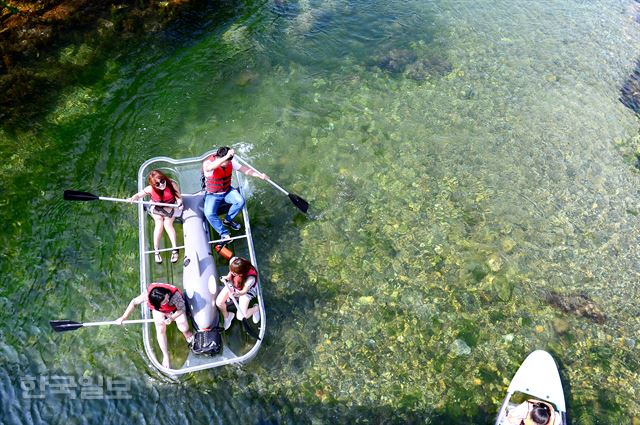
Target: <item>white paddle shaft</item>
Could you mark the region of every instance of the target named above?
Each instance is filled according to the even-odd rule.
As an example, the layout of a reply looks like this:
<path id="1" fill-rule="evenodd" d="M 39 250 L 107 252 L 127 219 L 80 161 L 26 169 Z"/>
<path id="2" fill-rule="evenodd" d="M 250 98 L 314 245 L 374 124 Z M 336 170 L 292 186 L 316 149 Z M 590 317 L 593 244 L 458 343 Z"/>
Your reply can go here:
<path id="1" fill-rule="evenodd" d="M 113 325 L 117 325 L 116 321 L 104 321 L 100 322 L 92 322 L 82 323 L 83 328 L 84 327 L 92 326 Z M 135 320 L 126 320 L 122 322 L 123 325 L 127 324 L 142 323 L 149 323 L 154 322 L 154 319 L 137 319 Z"/>
<path id="2" fill-rule="evenodd" d="M 254 171 L 261 174 L 264 174 L 252 166 L 244 160 L 236 155 L 235 158 L 242 164 L 246 166 Z M 267 178 L 266 181 L 267 181 L 276 188 L 286 195 L 289 195 L 289 192 L 288 192 L 284 189 L 271 180 L 271 179 Z"/>
<path id="3" fill-rule="evenodd" d="M 100 196 L 98 197 L 100 200 L 129 203 L 142 204 L 144 204 L 158 206 L 163 206 L 177 208 L 178 206 L 177 204 L 159 203 L 148 201 L 132 201 L 125 199 L 106 197 Z"/>

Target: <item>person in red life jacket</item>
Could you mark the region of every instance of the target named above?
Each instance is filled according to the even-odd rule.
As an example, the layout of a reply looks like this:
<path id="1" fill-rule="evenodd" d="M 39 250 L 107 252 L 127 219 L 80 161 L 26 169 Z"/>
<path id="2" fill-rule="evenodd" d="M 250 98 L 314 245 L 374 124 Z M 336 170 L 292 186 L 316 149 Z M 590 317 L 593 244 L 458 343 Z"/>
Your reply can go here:
<path id="1" fill-rule="evenodd" d="M 174 321 L 190 345 L 193 340 L 193 335 L 189 328 L 186 311 L 186 307 L 182 293 L 178 288 L 172 285 L 161 283 L 153 283 L 148 286 L 147 291 L 132 299 L 122 316 L 117 319 L 116 323 L 121 325 L 124 320 L 129 316 L 136 306 L 146 301 L 152 312 L 152 316 L 155 323 L 157 338 L 163 356 L 162 365 L 166 368 L 170 368 L 170 361 L 166 331 L 167 325 Z"/>
<path id="2" fill-rule="evenodd" d="M 227 147 L 221 147 L 203 162 L 203 169 L 205 180 L 205 194 L 204 213 L 214 230 L 220 235 L 221 239 L 229 239 L 230 235 L 225 226 L 238 231 L 242 225 L 233 221 L 245 204 L 245 200 L 237 189 L 231 186 L 232 172 L 236 170 L 246 175 L 259 177 L 264 180 L 269 179 L 266 174 L 257 172 L 233 160 L 235 151 Z M 218 216 L 217 211 L 222 203 L 227 203 L 231 206 L 223 221 Z"/>
<path id="3" fill-rule="evenodd" d="M 148 210 L 154 221 L 154 240 L 155 262 L 159 264 L 162 263 L 162 257 L 158 251 L 163 229 L 165 229 L 173 247 L 171 258 L 172 263 L 178 262 L 179 256 L 179 252 L 177 248 L 176 232 L 173 226 L 174 220 L 182 214 L 182 200 L 176 183 L 159 170 L 152 170 L 148 176 L 148 186 L 128 199 L 131 201 L 136 201 L 144 198 L 150 196 L 152 202 L 172 204 L 179 204 L 177 208 L 158 206 L 153 206 Z"/>
<path id="4" fill-rule="evenodd" d="M 225 285 L 221 290 L 217 297 L 216 302 L 217 307 L 222 311 L 224 318 L 224 329 L 227 330 L 230 326 L 235 316 L 234 314 L 227 311 L 226 306 L 226 302 L 231 295 L 239 299 L 240 312 L 238 312 L 239 318 L 252 316 L 254 323 L 258 323 L 260 319 L 260 312 L 258 304 L 248 309 L 250 301 L 257 296 L 258 278 L 258 274 L 256 268 L 246 259 L 239 257 L 234 257 L 230 260 L 229 273 L 225 276 L 220 278 L 230 283 L 230 285 Z M 229 288 L 231 286 L 231 293 Z"/>

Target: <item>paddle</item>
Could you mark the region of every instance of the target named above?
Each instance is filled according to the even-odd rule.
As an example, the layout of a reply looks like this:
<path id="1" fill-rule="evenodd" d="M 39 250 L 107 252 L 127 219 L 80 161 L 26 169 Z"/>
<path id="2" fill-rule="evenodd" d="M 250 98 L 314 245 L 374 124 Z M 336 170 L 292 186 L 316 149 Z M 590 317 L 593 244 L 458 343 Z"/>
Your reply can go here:
<path id="1" fill-rule="evenodd" d="M 229 293 L 229 297 L 232 301 L 236 308 L 236 314 L 242 314 L 238 303 L 233 295 L 233 290 L 230 286 L 229 281 L 221 277 L 221 280 L 227 289 Z M 242 321 L 245 331 L 251 336 L 258 340 L 262 340 L 259 336 L 251 326 L 250 326 L 246 317 L 243 317 Z"/>
<path id="2" fill-rule="evenodd" d="M 84 327 L 94 326 L 111 325 L 117 325 L 116 321 L 91 322 L 87 322 L 83 323 L 69 320 L 51 320 L 49 323 L 54 331 L 58 332 L 62 332 L 75 330 Z M 147 323 L 150 323 L 154 321 L 154 319 L 140 319 L 136 320 L 127 320 L 122 322 L 122 324 Z"/>
<path id="3" fill-rule="evenodd" d="M 289 197 L 289 198 L 294 205 L 304 213 L 306 213 L 309 207 L 309 205 L 307 201 L 299 196 L 288 192 L 284 189 L 271 180 L 267 178 L 266 180 L 273 186 Z M 263 174 L 244 160 L 236 155 L 235 158 L 242 164 L 248 167 L 254 171 Z"/>
<path id="4" fill-rule="evenodd" d="M 99 200 L 130 203 L 153 205 L 159 206 L 174 207 L 174 208 L 179 206 L 177 204 L 159 203 L 147 201 L 132 201 L 125 199 L 106 197 L 99 196 L 86 192 L 71 190 L 65 190 L 63 196 L 64 200 L 79 201 L 90 201 Z"/>

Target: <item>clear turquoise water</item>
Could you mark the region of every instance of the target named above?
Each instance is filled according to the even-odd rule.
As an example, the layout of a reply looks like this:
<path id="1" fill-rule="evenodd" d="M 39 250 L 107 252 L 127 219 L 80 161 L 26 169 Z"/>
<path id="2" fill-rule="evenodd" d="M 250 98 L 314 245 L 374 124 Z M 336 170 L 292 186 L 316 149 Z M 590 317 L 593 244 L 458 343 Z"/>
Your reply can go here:
<path id="1" fill-rule="evenodd" d="M 276 2 L 230 4 L 177 23 L 165 32 L 134 40 L 91 70 L 90 84 L 68 88 L 40 121 L 0 133 L 3 162 L 0 168 L 3 232 L 0 297 L 4 313 L 0 333 L 1 423 L 147 423 L 161 415 L 166 423 L 333 423 L 491 423 L 510 379 L 525 356 L 538 347 L 552 352 L 560 367 L 573 424 L 621 424 L 640 421 L 638 341 L 638 174 L 623 157 L 623 147 L 637 145 L 638 119 L 617 100 L 619 89 L 639 56 L 636 2 L 410 2 Z M 62 202 L 62 190 L 74 189 L 123 198 L 135 191 L 138 165 L 151 156 L 191 157 L 219 145 L 244 146 L 252 163 L 311 204 L 309 217 L 301 216 L 282 194 L 256 180 L 249 206 L 269 319 L 268 336 L 253 363 L 194 374 L 175 382 L 148 366 L 138 328 L 99 328 L 54 335 L 48 327 L 48 319 L 105 320 L 117 317 L 138 289 L 136 211 L 119 204 Z M 124 380 L 130 387 L 127 400 L 87 400 L 78 388 L 61 394 L 49 388 L 43 400 L 25 397 L 27 379 L 60 375 L 75 381 L 99 377 Z M 63 49 L 59 61 L 83 62 L 91 44 Z M 605 320 L 600 324 L 574 303 L 582 299 Z M 565 303 L 549 302 L 552 292 Z M 573 312 L 560 308 L 574 302 Z"/>

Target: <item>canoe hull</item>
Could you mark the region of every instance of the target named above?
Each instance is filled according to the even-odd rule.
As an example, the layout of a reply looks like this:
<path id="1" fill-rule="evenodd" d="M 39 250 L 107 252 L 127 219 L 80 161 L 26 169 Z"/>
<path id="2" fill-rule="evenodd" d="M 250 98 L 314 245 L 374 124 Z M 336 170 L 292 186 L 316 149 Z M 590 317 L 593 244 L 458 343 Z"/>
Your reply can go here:
<path id="1" fill-rule="evenodd" d="M 556 363 L 551 355 L 545 351 L 541 350 L 536 350 L 530 354 L 521 365 L 512 380 L 507 390 L 507 394 L 502 404 L 495 423 L 497 425 L 503 425 L 507 424 L 506 417 L 507 409 L 515 407 L 516 404 L 512 402 L 513 395 L 517 393 L 524 394 L 529 398 L 541 400 L 549 403 L 556 407 L 556 417 L 553 425 L 566 425 L 566 408 L 562 384 Z"/>
<path id="2" fill-rule="evenodd" d="M 196 158 L 176 159 L 158 156 L 147 161 L 138 169 L 138 186 L 141 191 L 147 184 L 146 178 L 151 170 L 159 169 L 176 181 L 180 188 L 185 206 L 183 211 L 182 224 L 174 223 L 180 242 L 180 235 L 184 233 L 184 246 L 180 246 L 183 262 L 155 264 L 153 260 L 153 222 L 140 205 L 138 209 L 140 264 L 140 289 L 145 292 L 148 282 L 166 282 L 179 286 L 181 282 L 188 301 L 192 319 L 192 330 L 212 328 L 220 325 L 219 312 L 214 306 L 215 296 L 219 292 L 218 276 L 228 272 L 228 258 L 212 251 L 208 224 L 203 212 L 204 193 L 202 189 L 202 163 L 213 151 Z M 152 365 L 163 373 L 172 376 L 218 367 L 229 364 L 242 364 L 251 360 L 258 352 L 266 331 L 266 316 L 261 290 L 263 280 L 261 275 L 257 291 L 257 300 L 261 318 L 258 327 L 259 339 L 252 338 L 245 333 L 239 321 L 228 330 L 222 333 L 222 349 L 218 353 L 196 354 L 189 350 L 181 336 L 171 339 L 169 349 L 172 360 L 172 369 L 164 368 L 158 360 L 154 326 L 148 324 L 142 327 L 145 351 Z M 234 240 L 226 245 L 234 254 L 248 259 L 258 268 L 252 237 L 247 205 L 244 205 L 241 216 L 244 222 L 243 229 L 232 234 Z M 242 174 L 234 174 L 234 186 L 244 195 L 245 191 L 251 192 L 249 183 Z M 142 318 L 150 318 L 151 314 L 149 308 L 142 308 Z M 178 332 L 171 326 L 170 333 Z M 162 250 L 170 251 L 171 247 Z"/>

